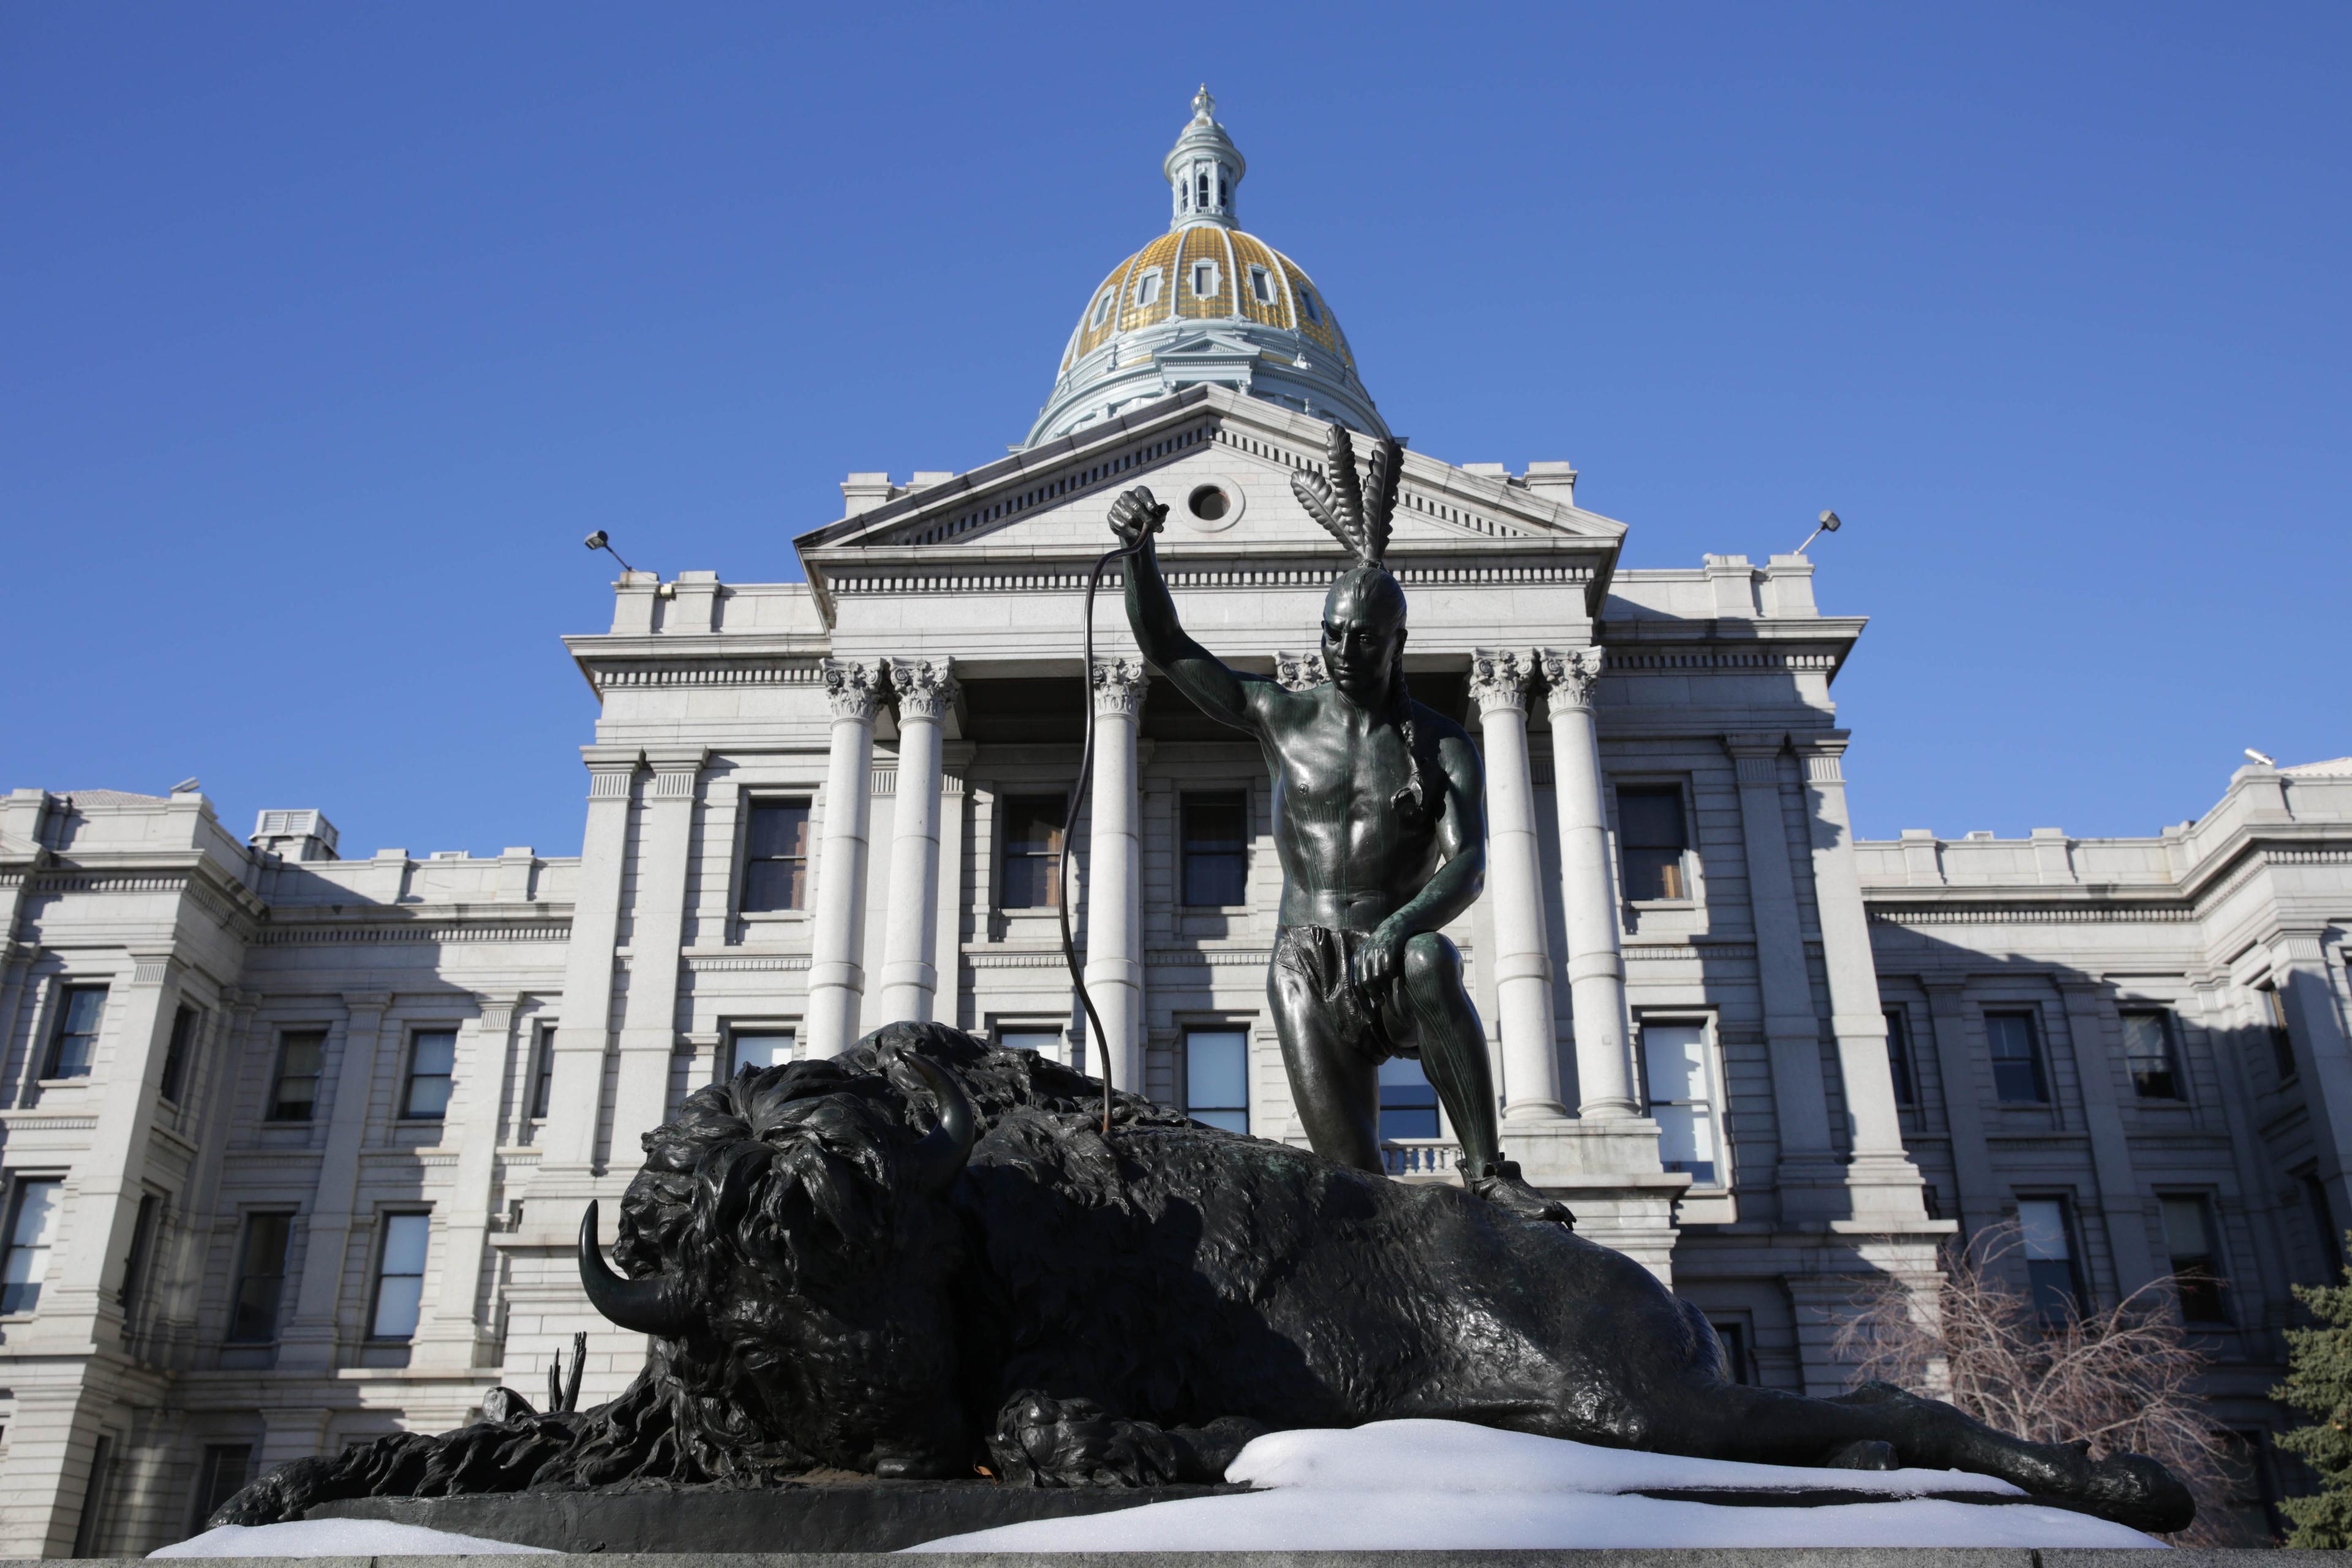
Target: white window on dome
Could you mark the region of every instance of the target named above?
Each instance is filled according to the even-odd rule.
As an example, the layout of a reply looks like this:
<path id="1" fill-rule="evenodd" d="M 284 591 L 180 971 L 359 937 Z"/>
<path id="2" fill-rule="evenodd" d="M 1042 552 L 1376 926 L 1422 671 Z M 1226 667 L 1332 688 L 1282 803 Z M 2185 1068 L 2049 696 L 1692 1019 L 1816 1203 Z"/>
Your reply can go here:
<path id="1" fill-rule="evenodd" d="M 1106 288 L 1098 297 L 1089 314 L 1089 326 L 1098 328 L 1108 319 L 1115 300 L 1115 289 Z"/>
<path id="2" fill-rule="evenodd" d="M 1641 1026 L 1640 1037 L 1651 1115 L 1660 1127 L 1660 1152 L 1665 1170 L 1689 1172 L 1696 1186 L 1710 1187 L 1721 1184 L 1722 1173 L 1719 1133 L 1715 1106 L 1714 1074 L 1706 1026 L 1699 1022 L 1644 1022 Z"/>
<path id="3" fill-rule="evenodd" d="M 1249 268 L 1250 289 L 1253 299 L 1260 304 L 1271 304 L 1276 300 L 1271 273 L 1265 267 L 1254 266 Z"/>
<path id="4" fill-rule="evenodd" d="M 1221 286 L 1220 270 L 1216 263 L 1203 260 L 1194 263 L 1191 270 L 1191 289 L 1196 298 L 1213 298 L 1219 293 Z"/>
<path id="5" fill-rule="evenodd" d="M 1313 290 L 1301 287 L 1297 292 L 1302 312 L 1309 322 L 1320 323 L 1322 316 Z"/>
<path id="6" fill-rule="evenodd" d="M 1134 303 L 1139 307 L 1147 307 L 1156 303 L 1160 295 L 1161 286 L 1161 274 L 1160 268 L 1154 268 L 1146 270 L 1139 279 L 1134 288 Z"/>

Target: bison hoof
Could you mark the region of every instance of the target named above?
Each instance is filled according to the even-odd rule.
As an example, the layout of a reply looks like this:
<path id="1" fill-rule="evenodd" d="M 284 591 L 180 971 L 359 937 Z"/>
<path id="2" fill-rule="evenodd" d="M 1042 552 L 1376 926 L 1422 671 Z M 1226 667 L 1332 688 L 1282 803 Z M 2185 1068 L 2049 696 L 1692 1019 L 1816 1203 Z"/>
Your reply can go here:
<path id="1" fill-rule="evenodd" d="M 1168 1434 L 1151 1424 L 1113 1417 L 1090 1399 L 1058 1399 L 1026 1390 L 1006 1403 L 987 1445 L 999 1478 L 1008 1484 L 1055 1488 L 1160 1485 L 1177 1480 L 1181 1464 Z"/>
<path id="2" fill-rule="evenodd" d="M 1900 1468 L 1900 1460 L 1894 1445 L 1882 1440 L 1857 1440 L 1834 1450 L 1824 1461 L 1826 1468 L 1871 1471 L 1891 1471 Z"/>

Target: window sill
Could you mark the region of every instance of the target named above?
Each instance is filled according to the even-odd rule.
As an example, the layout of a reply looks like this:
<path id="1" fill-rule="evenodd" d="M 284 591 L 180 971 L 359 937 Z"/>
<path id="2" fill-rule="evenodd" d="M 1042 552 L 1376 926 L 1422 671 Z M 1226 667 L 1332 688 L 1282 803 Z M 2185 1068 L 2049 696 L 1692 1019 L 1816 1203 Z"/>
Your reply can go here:
<path id="1" fill-rule="evenodd" d="M 1626 900 L 1625 908 L 1634 911 L 1669 911 L 1698 910 L 1702 901 L 1694 898 L 1635 900 Z"/>
<path id="2" fill-rule="evenodd" d="M 795 923 L 809 921 L 812 912 L 804 910 L 739 910 L 736 918 L 747 923 Z"/>
<path id="3" fill-rule="evenodd" d="M 69 1088 L 86 1087 L 90 1081 L 90 1074 L 59 1078 L 44 1078 L 37 1080 L 37 1088 L 44 1091 Z"/>

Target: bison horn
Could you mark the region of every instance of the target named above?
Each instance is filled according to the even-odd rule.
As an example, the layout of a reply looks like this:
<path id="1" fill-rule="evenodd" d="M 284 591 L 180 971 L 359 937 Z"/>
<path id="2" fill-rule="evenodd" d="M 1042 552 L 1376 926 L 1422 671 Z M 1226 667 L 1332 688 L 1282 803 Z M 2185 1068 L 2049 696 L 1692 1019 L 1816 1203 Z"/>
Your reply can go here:
<path id="1" fill-rule="evenodd" d="M 616 1273 L 604 1260 L 598 1245 L 598 1204 L 591 1199 L 583 1215 L 578 1241 L 578 1264 L 583 1285 L 593 1305 L 604 1317 L 622 1327 L 660 1338 L 677 1339 L 684 1337 L 692 1322 L 693 1313 L 675 1297 L 668 1279 L 632 1279 Z"/>
<path id="2" fill-rule="evenodd" d="M 910 1153 L 915 1181 L 926 1191 L 943 1190 L 965 1166 L 978 1135 L 975 1119 L 970 1101 L 951 1074 L 924 1058 L 911 1054 L 906 1058 L 926 1083 L 937 1101 L 938 1123 Z"/>

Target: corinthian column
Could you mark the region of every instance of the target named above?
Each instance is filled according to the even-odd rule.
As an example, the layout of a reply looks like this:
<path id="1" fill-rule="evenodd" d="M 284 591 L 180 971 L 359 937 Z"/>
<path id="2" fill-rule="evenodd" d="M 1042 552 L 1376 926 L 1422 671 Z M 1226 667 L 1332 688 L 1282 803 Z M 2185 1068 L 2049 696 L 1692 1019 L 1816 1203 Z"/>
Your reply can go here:
<path id="1" fill-rule="evenodd" d="M 803 1026 L 810 1057 L 837 1057 L 854 1042 L 865 983 L 862 958 L 870 801 L 870 772 L 877 686 L 876 672 L 864 663 L 827 660 L 822 672 L 833 715 L 823 832 L 818 856 L 810 979 Z"/>
<path id="2" fill-rule="evenodd" d="M 1142 1093 L 1142 964 L 1138 759 L 1139 719 L 1146 687 L 1146 668 L 1139 658 L 1097 659 L 1090 674 L 1097 732 L 1091 798 L 1086 979 L 1106 1037 L 1100 1045 L 1118 1088 Z"/>
<path id="3" fill-rule="evenodd" d="M 956 693 L 950 660 L 939 659 L 892 660 L 889 678 L 898 698 L 899 742 L 880 998 L 885 1022 L 932 1020 L 938 979 L 935 959 L 943 721 Z"/>
<path id="4" fill-rule="evenodd" d="M 1608 848 L 1593 697 L 1604 661 L 1601 648 L 1540 651 L 1551 725 L 1568 973 L 1570 985 L 1580 1116 L 1589 1119 L 1631 1118 L 1640 1111 L 1633 1070 L 1617 894 Z"/>
<path id="5" fill-rule="evenodd" d="M 1493 903 L 1495 965 L 1506 1092 L 1506 1119 L 1565 1119 L 1549 994 L 1549 958 L 1540 894 L 1539 859 L 1527 731 L 1526 697 L 1535 663 L 1532 652 L 1480 650 L 1473 655 L 1470 690 L 1480 710 L 1485 750 L 1489 889 Z"/>

